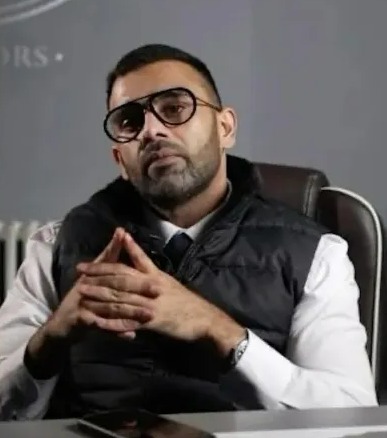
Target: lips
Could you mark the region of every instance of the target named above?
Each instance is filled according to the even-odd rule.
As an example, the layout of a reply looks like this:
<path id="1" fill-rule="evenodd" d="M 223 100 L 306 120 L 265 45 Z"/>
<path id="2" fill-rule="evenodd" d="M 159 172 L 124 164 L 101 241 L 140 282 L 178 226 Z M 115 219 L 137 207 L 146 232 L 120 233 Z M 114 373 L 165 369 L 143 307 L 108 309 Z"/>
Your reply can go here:
<path id="1" fill-rule="evenodd" d="M 182 155 L 179 154 L 175 151 L 171 149 L 165 148 L 150 153 L 145 157 L 144 158 L 144 167 L 147 171 L 151 165 L 159 160 L 166 158 L 173 157 L 178 157 L 182 158 Z"/>

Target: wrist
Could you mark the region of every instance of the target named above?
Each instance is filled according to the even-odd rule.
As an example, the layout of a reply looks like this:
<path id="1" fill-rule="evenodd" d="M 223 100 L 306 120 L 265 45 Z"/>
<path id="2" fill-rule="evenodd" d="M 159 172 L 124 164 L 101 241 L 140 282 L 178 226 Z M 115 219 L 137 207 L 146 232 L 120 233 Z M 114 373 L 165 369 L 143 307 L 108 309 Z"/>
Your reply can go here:
<path id="1" fill-rule="evenodd" d="M 63 362 L 63 358 L 66 354 L 67 350 L 67 342 L 63 339 L 52 335 L 47 325 L 44 325 L 31 337 L 26 347 L 24 358 L 24 364 L 32 377 L 41 380 L 46 380 L 56 375 L 62 367 Z"/>
<path id="2" fill-rule="evenodd" d="M 64 342 L 69 336 L 69 330 L 61 324 L 57 322 L 56 317 L 55 312 L 42 328 L 42 337 L 44 337 L 47 342 L 53 343 L 57 343 Z"/>
<path id="3" fill-rule="evenodd" d="M 246 338 L 246 329 L 239 324 L 227 315 L 223 314 L 221 317 L 212 319 L 207 331 L 207 337 L 215 347 L 221 357 L 227 357 L 233 349 L 237 347 L 240 342 Z"/>

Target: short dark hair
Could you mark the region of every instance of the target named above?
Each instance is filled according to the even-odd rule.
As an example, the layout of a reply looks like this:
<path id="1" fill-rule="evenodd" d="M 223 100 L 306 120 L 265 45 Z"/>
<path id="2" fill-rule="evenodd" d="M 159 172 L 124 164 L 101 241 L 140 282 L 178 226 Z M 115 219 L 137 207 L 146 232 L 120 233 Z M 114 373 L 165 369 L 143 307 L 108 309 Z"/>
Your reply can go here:
<path id="1" fill-rule="evenodd" d="M 124 76 L 128 73 L 136 70 L 148 65 L 159 61 L 172 60 L 179 61 L 188 64 L 200 73 L 213 92 L 218 105 L 222 105 L 221 99 L 215 82 L 211 73 L 205 63 L 196 57 L 180 49 L 168 45 L 160 44 L 148 44 L 137 48 L 124 55 L 118 62 L 112 71 L 108 74 L 107 79 L 106 101 L 108 106 L 115 81 L 120 77 Z"/>

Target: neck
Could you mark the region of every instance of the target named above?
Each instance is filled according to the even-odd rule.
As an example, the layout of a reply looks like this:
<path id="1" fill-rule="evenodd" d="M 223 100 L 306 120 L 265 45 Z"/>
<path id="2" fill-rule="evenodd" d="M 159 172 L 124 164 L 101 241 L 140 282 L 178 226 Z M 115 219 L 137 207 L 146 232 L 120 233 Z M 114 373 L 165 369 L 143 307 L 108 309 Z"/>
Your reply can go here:
<path id="1" fill-rule="evenodd" d="M 212 181 L 206 190 L 192 198 L 184 204 L 176 206 L 171 209 L 161 209 L 160 207 L 153 205 L 154 208 L 164 217 L 170 222 L 182 228 L 188 228 L 195 224 L 218 207 L 221 203 L 227 192 L 227 186 L 226 171 L 220 171 Z"/>

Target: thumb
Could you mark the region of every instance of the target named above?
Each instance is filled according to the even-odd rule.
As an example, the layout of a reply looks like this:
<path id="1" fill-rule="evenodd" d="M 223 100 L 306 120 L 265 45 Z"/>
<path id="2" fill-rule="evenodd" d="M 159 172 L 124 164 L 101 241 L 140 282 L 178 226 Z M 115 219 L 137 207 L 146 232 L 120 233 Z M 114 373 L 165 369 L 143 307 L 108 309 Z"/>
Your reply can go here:
<path id="1" fill-rule="evenodd" d="M 93 263 L 106 262 L 110 262 L 112 263 L 117 262 L 123 245 L 123 240 L 125 236 L 125 232 L 123 228 L 116 228 L 116 229 L 110 241 L 102 252 L 94 259 Z"/>
<path id="2" fill-rule="evenodd" d="M 146 273 L 150 273 L 158 269 L 154 263 L 142 249 L 134 240 L 128 233 L 124 233 L 123 245 L 133 264 L 135 268 L 141 272 Z"/>

